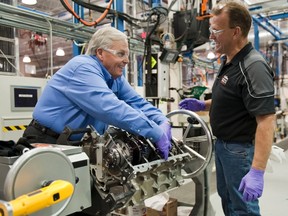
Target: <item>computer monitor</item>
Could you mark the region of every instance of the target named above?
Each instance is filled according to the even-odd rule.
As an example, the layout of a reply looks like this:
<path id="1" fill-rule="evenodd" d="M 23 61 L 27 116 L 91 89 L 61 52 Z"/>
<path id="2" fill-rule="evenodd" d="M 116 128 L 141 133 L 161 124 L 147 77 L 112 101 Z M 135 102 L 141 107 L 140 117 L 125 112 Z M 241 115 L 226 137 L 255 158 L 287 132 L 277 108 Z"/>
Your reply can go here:
<path id="1" fill-rule="evenodd" d="M 33 111 L 34 108 L 40 96 L 41 92 L 41 87 L 36 87 L 18 86 L 11 86 L 11 111 Z"/>

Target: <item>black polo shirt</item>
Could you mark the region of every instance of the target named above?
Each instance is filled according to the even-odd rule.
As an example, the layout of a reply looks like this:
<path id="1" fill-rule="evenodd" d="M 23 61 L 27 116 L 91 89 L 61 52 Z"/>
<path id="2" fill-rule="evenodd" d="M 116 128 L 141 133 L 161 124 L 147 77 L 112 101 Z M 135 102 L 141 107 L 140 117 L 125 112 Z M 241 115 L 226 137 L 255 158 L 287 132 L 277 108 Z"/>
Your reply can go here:
<path id="1" fill-rule="evenodd" d="M 217 138 L 227 141 L 232 141 L 241 142 L 252 141 L 255 137 L 256 127 L 257 125 L 255 116 L 275 113 L 274 100 L 274 95 L 273 72 L 262 56 L 253 47 L 251 43 L 248 43 L 242 50 L 235 55 L 231 62 L 227 63 L 227 65 L 225 59 L 220 68 L 212 88 L 212 102 L 210 112 L 210 120 L 213 133 Z"/>

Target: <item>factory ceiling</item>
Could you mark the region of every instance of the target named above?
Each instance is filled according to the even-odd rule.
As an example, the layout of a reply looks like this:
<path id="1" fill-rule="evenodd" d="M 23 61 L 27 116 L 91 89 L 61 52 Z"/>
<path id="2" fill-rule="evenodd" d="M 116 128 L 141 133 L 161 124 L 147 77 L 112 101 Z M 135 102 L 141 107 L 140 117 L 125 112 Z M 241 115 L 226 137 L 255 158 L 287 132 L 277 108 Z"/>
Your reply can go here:
<path id="1" fill-rule="evenodd" d="M 287 33 L 288 25 L 287 16 L 280 17 L 282 14 L 287 15 L 288 11 L 288 0 L 243 0 L 249 7 L 252 15 L 260 14 L 264 16 L 269 18 L 269 16 L 274 15 L 279 15 L 279 19 L 275 20 L 271 20 L 271 23 L 277 27 L 279 27 L 282 31 Z M 19 0 L 17 0 L 19 7 L 24 7 L 30 10 L 40 12 L 48 15 L 49 16 L 56 17 L 65 20 L 72 20 L 72 15 L 65 9 L 60 0 L 52 0 L 46 1 L 42 0 L 38 0 L 37 4 L 29 6 L 30 5 L 25 5 Z M 85 2 L 95 5 L 105 7 L 107 6 L 107 0 L 82 0 Z M 89 11 L 89 18 L 95 19 L 100 16 L 100 13 L 95 11 Z M 252 28 L 250 38 L 253 38 L 254 33 Z M 259 29 L 262 31 L 267 33 L 267 31 L 263 29 Z M 73 2 L 70 0 L 69 1 L 72 6 Z M 267 38 L 271 39 L 268 33 Z M 136 1 L 137 3 L 141 0 Z"/>
<path id="2" fill-rule="evenodd" d="M 287 0 L 245 0 L 250 9 L 252 15 L 256 17 L 259 13 L 262 16 L 267 17 L 269 21 L 283 32 L 284 36 L 288 37 L 288 20 L 287 16 L 288 12 L 288 4 Z M 49 58 L 49 48 L 45 41 L 45 38 L 49 38 L 49 34 L 44 34 L 44 43 L 31 43 L 31 37 L 35 36 L 38 32 L 25 29 L 21 29 L 18 34 L 19 38 L 20 51 L 19 52 L 20 58 L 26 54 L 30 55 L 34 54 L 38 62 L 44 73 L 47 73 L 47 62 Z M 21 0 L 17 0 L 17 4 L 19 8 L 45 15 L 62 20 L 66 22 L 71 22 L 73 16 L 65 9 L 60 0 L 52 0 L 46 1 L 42 0 L 38 0 L 37 4 L 33 5 L 26 5 L 21 2 Z M 53 52 L 59 47 L 64 48 L 66 55 L 63 57 L 58 57 L 54 58 L 54 63 L 55 67 L 53 70 L 55 71 L 68 61 L 73 55 L 72 45 L 76 42 L 62 37 L 53 37 Z M 260 40 L 262 44 L 267 44 L 269 40 L 273 39 L 272 35 L 262 28 L 259 28 L 260 32 Z M 104 7 L 108 6 L 106 0 L 86 0 L 83 2 L 88 2 L 95 5 Z M 98 12 L 85 10 L 86 16 L 89 12 L 89 18 L 94 20 L 102 14 Z M 254 31 L 252 27 L 250 36 L 250 40 L 254 40 Z M 274 16 L 279 14 L 279 18 L 275 19 L 270 19 L 268 18 Z M 110 19 L 105 19 L 103 23 L 111 22 Z M 70 4 L 74 3 L 70 0 L 69 0 Z M 46 62 L 46 63 L 39 63 L 41 61 Z M 141 2 L 140 0 L 136 2 Z"/>

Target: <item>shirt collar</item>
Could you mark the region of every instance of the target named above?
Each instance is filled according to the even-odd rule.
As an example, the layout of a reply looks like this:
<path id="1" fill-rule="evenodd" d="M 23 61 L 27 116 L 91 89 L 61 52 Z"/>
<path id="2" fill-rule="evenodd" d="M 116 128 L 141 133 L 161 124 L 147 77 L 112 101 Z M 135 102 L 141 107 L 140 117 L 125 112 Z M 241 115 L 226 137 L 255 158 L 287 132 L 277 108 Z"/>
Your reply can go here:
<path id="1" fill-rule="evenodd" d="M 114 80 L 110 73 L 109 72 L 104 66 L 100 60 L 95 56 L 94 55 L 90 55 L 91 57 L 97 61 L 100 66 L 104 76 L 105 81 L 110 83 Z"/>
<path id="2" fill-rule="evenodd" d="M 233 58 L 231 62 L 234 65 L 238 65 L 241 60 L 253 49 L 253 47 L 251 43 L 251 42 L 247 43 Z"/>

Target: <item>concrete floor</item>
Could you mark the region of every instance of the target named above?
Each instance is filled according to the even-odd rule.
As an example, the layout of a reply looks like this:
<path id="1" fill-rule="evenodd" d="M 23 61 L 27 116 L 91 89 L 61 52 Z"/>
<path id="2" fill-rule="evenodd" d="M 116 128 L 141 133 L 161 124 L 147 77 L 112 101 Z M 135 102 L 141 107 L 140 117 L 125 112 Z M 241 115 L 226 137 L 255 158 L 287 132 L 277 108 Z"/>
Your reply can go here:
<path id="1" fill-rule="evenodd" d="M 288 215 L 288 150 L 282 147 L 283 151 L 283 156 L 287 157 L 281 161 L 270 160 L 270 164 L 273 170 L 273 172 L 266 171 L 264 179 L 264 191 L 262 196 L 259 200 L 260 204 L 261 214 L 263 216 L 283 216 Z M 170 197 L 177 198 L 180 207 L 182 204 L 183 208 L 178 208 L 178 216 L 187 216 L 190 214 L 191 210 L 195 204 L 195 184 L 193 181 L 189 181 L 186 184 L 174 190 L 168 192 Z M 211 208 L 208 212 L 208 216 L 224 216 L 221 206 L 221 202 L 219 197 L 216 191 L 216 186 L 215 171 L 210 176 L 210 183 L 209 187 L 210 195 Z M 199 215 L 194 216 L 202 216 L 203 214 Z"/>

